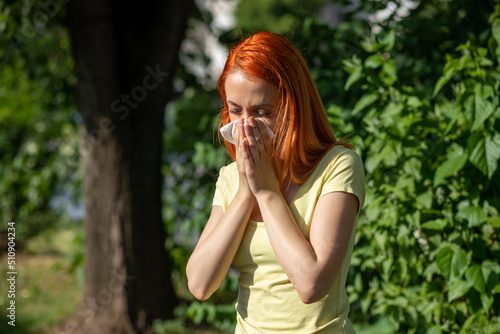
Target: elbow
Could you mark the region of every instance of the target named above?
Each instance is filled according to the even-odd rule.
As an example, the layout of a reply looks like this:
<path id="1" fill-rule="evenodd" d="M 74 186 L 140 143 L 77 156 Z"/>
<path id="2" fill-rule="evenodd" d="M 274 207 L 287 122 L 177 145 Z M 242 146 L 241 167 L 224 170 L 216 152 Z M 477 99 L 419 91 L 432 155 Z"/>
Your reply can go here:
<path id="1" fill-rule="evenodd" d="M 300 296 L 299 294 L 301 301 L 305 304 L 311 304 L 319 301 L 325 297 L 326 295 L 327 294 L 322 295 L 316 294 L 301 294 Z"/>
<path id="2" fill-rule="evenodd" d="M 303 287 L 299 290 L 298 288 L 297 291 L 301 300 L 304 304 L 311 304 L 317 302 L 321 300 L 327 295 L 328 291 L 329 290 L 322 287 L 322 286 L 316 283 L 317 284 L 308 284 L 307 286 Z"/>
<path id="3" fill-rule="evenodd" d="M 201 301 L 208 300 L 206 299 L 210 298 L 211 294 L 206 287 L 205 287 L 201 284 L 197 283 L 192 280 L 188 279 L 188 288 L 191 294 L 197 299 Z"/>
<path id="4" fill-rule="evenodd" d="M 200 276 L 198 271 L 193 271 L 189 262 L 186 268 L 186 274 L 188 282 L 188 288 L 191 294 L 198 300 L 203 301 L 211 297 L 212 292 L 209 291 L 209 287 L 207 283 L 207 280 Z"/>
<path id="5" fill-rule="evenodd" d="M 211 294 L 209 294 L 201 290 L 194 289 L 194 290 L 190 288 L 191 289 L 189 289 L 191 293 L 196 299 L 200 301 L 204 301 L 210 298 Z"/>

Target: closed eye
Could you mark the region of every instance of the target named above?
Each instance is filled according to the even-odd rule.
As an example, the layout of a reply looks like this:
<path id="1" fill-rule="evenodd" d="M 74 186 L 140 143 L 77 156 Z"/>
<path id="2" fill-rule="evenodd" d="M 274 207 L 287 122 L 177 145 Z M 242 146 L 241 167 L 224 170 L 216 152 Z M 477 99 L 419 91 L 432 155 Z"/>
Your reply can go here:
<path id="1" fill-rule="evenodd" d="M 271 111 L 263 109 L 258 109 L 260 110 L 253 111 L 260 116 L 269 116 L 271 113 Z"/>

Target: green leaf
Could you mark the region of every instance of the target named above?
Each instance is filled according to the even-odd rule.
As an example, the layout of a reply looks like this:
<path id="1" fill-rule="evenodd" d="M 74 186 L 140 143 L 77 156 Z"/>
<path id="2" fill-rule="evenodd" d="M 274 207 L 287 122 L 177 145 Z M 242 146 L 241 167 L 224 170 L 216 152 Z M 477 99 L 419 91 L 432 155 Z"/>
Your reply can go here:
<path id="1" fill-rule="evenodd" d="M 500 158 L 500 134 L 496 133 L 493 137 L 489 133 L 486 137 L 482 137 L 476 144 L 471 153 L 469 160 L 485 175 L 490 179 L 498 167 L 498 161 Z"/>
<path id="2" fill-rule="evenodd" d="M 364 61 L 364 65 L 366 68 L 375 69 L 383 65 L 385 61 L 381 55 L 379 54 L 374 54 L 370 56 Z"/>
<path id="3" fill-rule="evenodd" d="M 472 42 L 468 41 L 464 44 L 462 44 L 455 48 L 455 51 L 460 51 L 470 49 L 471 45 L 471 43 Z"/>
<path id="4" fill-rule="evenodd" d="M 494 111 L 494 105 L 489 101 L 485 99 L 481 96 L 476 94 L 475 97 L 475 114 L 474 121 L 472 125 L 471 131 L 474 131 L 483 126 L 486 120 Z"/>
<path id="5" fill-rule="evenodd" d="M 488 314 L 491 307 L 494 301 L 494 297 L 487 293 L 482 293 L 480 296 L 481 302 L 486 314 Z"/>
<path id="6" fill-rule="evenodd" d="M 389 102 L 383 110 L 381 111 L 380 116 L 384 118 L 385 121 L 386 117 L 388 119 L 394 119 L 394 116 L 399 116 L 404 109 L 404 104 L 400 103 Z"/>
<path id="7" fill-rule="evenodd" d="M 367 39 L 360 42 L 361 47 L 367 52 L 369 53 L 373 53 L 377 51 L 383 46 L 381 43 L 369 41 L 368 39 Z"/>
<path id="8" fill-rule="evenodd" d="M 442 332 L 441 328 L 439 327 L 441 326 L 435 325 L 431 327 L 426 330 L 426 334 L 441 334 Z"/>
<path id="9" fill-rule="evenodd" d="M 489 217 L 486 219 L 486 223 L 492 225 L 492 227 L 497 228 L 499 228 L 500 226 L 500 217 Z"/>
<path id="10" fill-rule="evenodd" d="M 500 283 L 498 284 L 497 284 L 491 292 L 491 294 L 500 294 Z"/>
<path id="11" fill-rule="evenodd" d="M 490 179 L 498 168 L 498 161 L 500 158 L 500 134 L 496 133 L 493 137 L 489 133 L 486 137 L 482 137 L 476 144 L 470 155 L 469 159 L 471 163 L 475 166 L 485 175 Z"/>
<path id="12" fill-rule="evenodd" d="M 434 177 L 434 187 L 444 183 L 444 180 L 448 177 L 452 176 L 459 172 L 464 166 L 467 161 L 468 157 L 464 149 L 459 145 L 454 145 L 451 151 L 448 152 L 446 156 L 446 160 L 437 168 Z"/>
<path id="13" fill-rule="evenodd" d="M 440 249 L 436 256 L 436 261 L 440 270 L 441 274 L 450 282 L 461 275 L 467 268 L 468 263 L 467 258 L 467 254 L 464 249 L 459 249 L 453 250 L 451 246 L 445 246 Z"/>
<path id="14" fill-rule="evenodd" d="M 391 59 L 387 61 L 382 65 L 381 73 L 380 71 L 379 76 L 383 83 L 390 87 L 392 85 L 398 80 L 396 66 L 395 61 Z"/>
<path id="15" fill-rule="evenodd" d="M 416 199 L 417 208 L 419 208 L 430 209 L 432 205 L 433 199 L 433 193 L 429 190 L 417 196 Z M 419 212 L 421 211 L 416 211 Z"/>
<path id="16" fill-rule="evenodd" d="M 407 101 L 406 103 L 409 107 L 414 108 L 420 108 L 423 104 L 423 100 L 416 96 L 409 96 L 407 97 Z"/>
<path id="17" fill-rule="evenodd" d="M 388 236 L 386 232 L 382 233 L 377 233 L 375 236 L 375 240 L 378 246 L 381 250 L 385 250 L 387 245 Z"/>
<path id="18" fill-rule="evenodd" d="M 476 321 L 476 316 L 477 315 L 473 314 L 471 316 L 467 318 L 463 324 L 459 333 L 457 334 L 470 334 L 471 330 L 470 329 L 471 325 Z"/>
<path id="19" fill-rule="evenodd" d="M 485 283 L 482 271 L 481 266 L 476 264 L 468 268 L 465 274 L 465 276 L 467 280 L 477 291 L 481 293 L 485 292 Z"/>
<path id="20" fill-rule="evenodd" d="M 499 261 L 486 260 L 485 259 L 481 265 L 482 273 L 482 274 L 484 278 L 485 286 L 485 291 L 494 290 L 495 286 L 500 282 L 500 266 L 498 262 Z"/>
<path id="21" fill-rule="evenodd" d="M 488 178 L 491 179 L 491 178 L 498 167 L 498 162 L 500 158 L 500 134 L 496 132 L 494 136 L 488 135 L 486 138 L 485 145 L 486 157 L 488 169 Z"/>
<path id="22" fill-rule="evenodd" d="M 496 18 L 492 23 L 492 34 L 495 39 L 499 45 L 500 43 L 500 18 Z"/>
<path id="23" fill-rule="evenodd" d="M 448 63 L 446 67 L 445 65 L 445 69 L 443 74 L 438 80 L 434 89 L 433 96 L 434 98 L 439 92 L 448 82 L 455 74 L 456 73 L 456 69 L 452 67 L 448 66 Z"/>
<path id="24" fill-rule="evenodd" d="M 356 103 L 352 112 L 352 115 L 356 115 L 360 111 L 364 109 L 372 104 L 379 99 L 379 95 L 375 93 L 367 93 L 362 96 Z"/>
<path id="25" fill-rule="evenodd" d="M 452 282 L 449 288 L 448 293 L 448 302 L 450 302 L 464 296 L 470 289 L 471 288 L 471 284 L 470 283 L 460 279 L 456 279 L 456 280 Z"/>
<path id="26" fill-rule="evenodd" d="M 451 273 L 451 266 L 452 262 L 453 254 L 454 253 L 450 246 L 445 246 L 447 247 L 444 247 L 437 253 L 436 258 L 436 262 L 440 271 L 444 278 L 448 280 L 450 279 Z"/>
<path id="27" fill-rule="evenodd" d="M 395 30 L 392 29 L 384 36 L 381 42 L 385 46 L 383 50 L 388 51 L 392 50 L 395 44 L 396 39 L 396 35 Z"/>
<path id="28" fill-rule="evenodd" d="M 498 18 L 493 21 L 491 26 L 492 28 L 492 34 L 495 39 L 497 43 L 496 56 L 497 54 L 497 61 L 500 62 L 500 18 Z"/>
<path id="29" fill-rule="evenodd" d="M 487 216 L 487 212 L 482 208 L 475 206 L 467 206 L 459 209 L 456 216 L 465 220 L 468 221 L 468 228 L 472 227 L 477 226 L 485 221 L 485 220 Z"/>
<path id="30" fill-rule="evenodd" d="M 354 70 L 349 76 L 346 81 L 344 88 L 347 92 L 352 85 L 353 84 L 363 77 L 362 71 L 362 67 L 360 66 L 358 66 L 354 68 Z"/>
<path id="31" fill-rule="evenodd" d="M 445 219 L 434 219 L 436 220 L 429 221 L 422 224 L 421 227 L 425 229 L 432 230 L 438 230 L 440 231 L 444 229 L 447 225 L 448 221 Z"/>

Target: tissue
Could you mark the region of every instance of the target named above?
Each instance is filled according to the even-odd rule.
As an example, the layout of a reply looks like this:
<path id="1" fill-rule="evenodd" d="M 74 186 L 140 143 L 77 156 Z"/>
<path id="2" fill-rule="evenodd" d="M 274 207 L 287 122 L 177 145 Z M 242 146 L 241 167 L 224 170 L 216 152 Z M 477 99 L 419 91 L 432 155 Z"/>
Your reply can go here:
<path id="1" fill-rule="evenodd" d="M 223 137 L 229 142 L 233 144 L 235 144 L 234 131 L 235 133 L 236 126 L 236 122 L 238 122 L 238 120 L 231 122 L 221 128 L 220 127 L 220 132 Z M 255 120 L 259 120 L 259 121 L 263 122 L 270 137 L 272 139 L 274 138 L 274 134 L 268 125 L 260 118 L 255 118 Z M 246 119 L 244 122 L 245 126 L 248 123 Z"/>

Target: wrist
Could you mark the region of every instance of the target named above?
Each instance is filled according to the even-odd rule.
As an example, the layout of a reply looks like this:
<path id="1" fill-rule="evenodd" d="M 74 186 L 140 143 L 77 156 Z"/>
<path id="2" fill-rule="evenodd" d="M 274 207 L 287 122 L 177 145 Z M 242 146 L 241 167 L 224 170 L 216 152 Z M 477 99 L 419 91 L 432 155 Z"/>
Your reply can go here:
<path id="1" fill-rule="evenodd" d="M 270 190 L 262 190 L 255 194 L 256 201 L 259 203 L 259 206 L 267 204 L 271 202 L 272 201 L 278 200 L 282 197 L 281 193 Z"/>
<path id="2" fill-rule="evenodd" d="M 240 186 L 234 198 L 243 201 L 245 201 L 253 203 L 253 202 L 255 199 L 255 197 L 251 191 L 248 187 L 242 187 Z"/>

